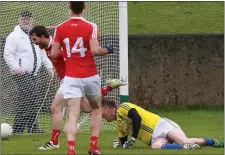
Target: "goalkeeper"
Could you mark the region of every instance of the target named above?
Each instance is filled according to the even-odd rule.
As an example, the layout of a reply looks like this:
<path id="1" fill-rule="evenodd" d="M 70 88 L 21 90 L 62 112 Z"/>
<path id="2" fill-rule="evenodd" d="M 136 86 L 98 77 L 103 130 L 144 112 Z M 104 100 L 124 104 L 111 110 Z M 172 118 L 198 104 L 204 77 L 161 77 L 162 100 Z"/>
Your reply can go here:
<path id="1" fill-rule="evenodd" d="M 104 99 L 103 98 L 102 105 L 102 118 L 109 122 L 115 120 L 117 128 L 119 139 L 114 140 L 113 147 L 116 148 L 116 147 L 131 148 L 135 143 L 136 139 L 138 139 L 142 142 L 150 146 L 154 149 L 197 149 L 202 147 L 200 146 L 210 146 L 220 148 L 224 148 L 224 143 L 225 142 L 209 138 L 188 138 L 179 126 L 174 122 L 170 120 L 165 118 L 161 118 L 161 117 L 155 114 L 145 110 L 138 106 L 127 102 L 123 103 L 117 107 L 116 102 Z M 127 136 L 131 136 L 130 140 Z"/>
<path id="2" fill-rule="evenodd" d="M 52 47 L 52 43 L 53 41 L 47 30 L 44 26 L 35 26 L 30 32 L 31 37 L 34 43 L 40 47 L 40 49 L 43 49 L 46 54 L 51 61 L 61 81 L 60 86 L 56 94 L 51 107 L 52 117 L 52 135 L 50 141 L 48 142 L 44 145 L 39 148 L 41 150 L 46 150 L 55 149 L 59 148 L 59 145 L 58 138 L 60 134 L 60 131 L 62 123 L 62 113 L 63 109 L 66 105 L 66 100 L 64 100 L 62 92 L 63 90 L 62 86 L 63 82 L 63 79 L 65 75 L 65 63 L 64 58 L 62 54 L 56 59 L 52 59 L 50 55 L 50 52 Z M 101 89 L 101 94 L 102 96 L 106 96 L 109 92 L 115 88 L 117 88 L 122 85 L 121 81 L 116 79 L 111 79 L 113 80 L 108 80 L 106 81 L 107 85 Z M 91 112 L 91 108 L 88 101 L 84 96 L 82 99 L 81 110 L 84 112 Z"/>

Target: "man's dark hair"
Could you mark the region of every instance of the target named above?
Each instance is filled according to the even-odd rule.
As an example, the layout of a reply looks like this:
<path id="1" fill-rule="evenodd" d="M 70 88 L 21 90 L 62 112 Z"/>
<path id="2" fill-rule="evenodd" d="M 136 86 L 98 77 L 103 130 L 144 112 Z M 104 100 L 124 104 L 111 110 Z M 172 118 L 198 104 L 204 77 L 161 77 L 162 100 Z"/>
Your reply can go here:
<path id="1" fill-rule="evenodd" d="M 84 1 L 70 1 L 71 9 L 73 13 L 78 14 L 82 13 L 84 6 Z"/>
<path id="2" fill-rule="evenodd" d="M 20 13 L 20 17 L 26 17 L 31 18 L 32 17 L 32 13 L 29 11 L 23 11 Z"/>
<path id="3" fill-rule="evenodd" d="M 43 35 L 47 38 L 49 38 L 49 34 L 47 30 L 44 26 L 39 25 L 34 27 L 30 30 L 30 34 L 31 36 L 34 32 L 37 37 L 41 37 Z"/>
<path id="4" fill-rule="evenodd" d="M 116 108 L 117 108 L 117 104 L 113 101 L 108 99 L 103 98 L 105 99 L 102 99 L 102 107 Z"/>

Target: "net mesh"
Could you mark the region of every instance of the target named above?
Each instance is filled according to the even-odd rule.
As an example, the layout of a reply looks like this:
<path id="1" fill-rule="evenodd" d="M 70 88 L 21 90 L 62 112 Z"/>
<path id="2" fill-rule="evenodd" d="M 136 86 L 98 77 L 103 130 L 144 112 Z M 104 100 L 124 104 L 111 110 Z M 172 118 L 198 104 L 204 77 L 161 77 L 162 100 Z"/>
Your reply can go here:
<path id="1" fill-rule="evenodd" d="M 34 25 L 55 26 L 67 20 L 70 16 L 70 11 L 68 8 L 68 3 L 64 2 L 1 2 L 0 10 L 2 19 L 1 22 L 1 75 L 1 94 L 0 98 L 1 104 L 1 122 L 9 123 L 16 128 L 17 133 L 28 130 L 37 128 L 44 129 L 45 132 L 51 131 L 51 112 L 50 107 L 55 94 L 59 86 L 59 77 L 55 74 L 54 78 L 51 78 L 43 64 L 40 68 L 36 77 L 21 77 L 13 75 L 12 74 L 4 58 L 4 47 L 6 38 L 18 23 L 20 12 L 25 10 L 33 13 Z M 119 79 L 119 55 L 117 54 L 119 49 L 119 8 L 117 2 L 87 2 L 87 7 L 85 14 L 86 19 L 97 24 L 100 31 L 100 42 L 102 46 L 111 43 L 114 45 L 115 50 L 115 54 L 97 58 L 96 59 L 97 64 L 103 87 L 105 84 L 105 80 L 111 78 Z M 90 114 L 81 113 L 80 123 L 81 124 L 79 132 L 86 132 L 90 130 Z M 119 104 L 119 90 L 114 90 L 107 96 L 113 99 Z M 114 124 L 103 122 L 102 131 L 109 130 L 114 130 Z M 49 31 L 53 36 L 54 28 Z M 66 120 L 67 116 L 65 115 L 64 119 Z"/>

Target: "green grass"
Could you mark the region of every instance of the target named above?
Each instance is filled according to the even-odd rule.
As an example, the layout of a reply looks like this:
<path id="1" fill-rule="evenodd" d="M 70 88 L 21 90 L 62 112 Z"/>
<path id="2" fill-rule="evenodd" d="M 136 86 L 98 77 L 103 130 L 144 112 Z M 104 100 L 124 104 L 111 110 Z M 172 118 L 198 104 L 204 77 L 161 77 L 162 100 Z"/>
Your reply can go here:
<path id="1" fill-rule="evenodd" d="M 223 33 L 224 29 L 224 2 L 128 2 L 128 24 L 129 34 L 177 33 Z M 50 25 L 56 25 L 68 19 L 68 15 L 67 4 L 63 2 L 52 3 L 52 2 L 39 2 L 1 2 L 0 8 L 1 22 L 0 20 L 1 28 L 0 33 L 5 36 L 12 31 L 14 27 L 18 22 L 18 14 L 23 10 L 29 10 L 33 12 L 35 17 L 35 24 Z M 224 128 L 223 111 L 190 111 L 172 112 L 176 106 L 171 108 L 170 112 L 157 111 L 162 116 L 167 117 L 177 122 L 189 136 L 196 137 L 201 137 L 206 136 L 220 139 L 224 139 Z M 3 154 L 66 154 L 66 136 L 63 132 L 60 139 L 61 149 L 43 152 L 36 149 L 49 139 L 51 130 L 47 130 L 45 134 L 32 135 L 20 136 L 22 135 L 13 136 L 8 140 L 2 142 L 1 150 Z M 187 151 L 153 150 L 139 142 L 130 150 L 116 149 L 112 149 L 112 141 L 116 138 L 116 133 L 106 132 L 102 132 L 100 139 L 100 145 L 103 150 L 103 154 L 223 154 L 223 149 L 216 149 L 208 147 L 201 150 Z M 114 4 L 113 2 L 113 7 L 108 6 L 108 8 L 98 5 L 98 10 L 104 10 L 100 12 L 89 12 L 88 17 L 98 24 L 102 33 L 118 33 L 118 26 L 115 19 L 114 25 L 110 24 L 110 26 L 106 19 L 113 19 L 115 14 L 110 14 L 110 16 L 105 19 L 104 14 L 113 12 Z M 81 154 L 86 154 L 89 141 L 89 134 L 79 133 L 77 139 L 77 152 Z M 50 122 L 50 116 L 43 116 L 44 121 L 40 121 L 40 126 L 46 126 L 42 122 Z M 94 17 L 100 17 L 98 18 L 92 18 L 92 13 Z M 94 5 L 91 6 L 94 10 Z"/>
<path id="2" fill-rule="evenodd" d="M 182 1 L 178 2 L 128 2 L 128 26 L 129 34 L 141 34 L 164 33 L 223 33 L 224 29 L 224 2 L 185 2 Z M 18 15 L 23 10 L 31 10 L 34 14 L 35 24 L 39 24 L 47 26 L 52 25 L 57 25 L 69 18 L 68 4 L 64 2 L 1 2 L 0 8 L 1 18 L 0 25 L 1 23 L 1 34 L 6 35 L 11 31 L 18 22 Z M 94 2 L 88 4 L 86 12 L 87 19 L 97 23 L 102 34 L 114 33 L 118 33 L 119 28 L 118 25 L 118 10 L 116 11 L 117 6 L 115 2 L 110 2 L 110 5 L 104 3 Z"/>
<path id="3" fill-rule="evenodd" d="M 177 2 L 128 2 L 128 20 L 129 34 L 135 34 L 168 33 L 223 33 L 224 29 L 224 2 L 186 2 L 181 1 Z"/>
<path id="4" fill-rule="evenodd" d="M 173 120 L 178 123 L 189 137 L 210 137 L 223 140 L 224 136 L 223 132 L 224 130 L 224 111 L 182 111 L 180 112 L 163 112 L 159 113 L 161 116 L 169 118 Z M 48 141 L 50 137 L 50 133 L 46 134 L 31 135 L 23 136 L 20 135 L 11 137 L 10 139 L 2 142 L 2 154 L 66 154 L 67 149 L 66 146 L 66 137 L 65 133 L 62 133 L 59 140 L 61 145 L 60 150 L 43 151 L 39 151 L 37 148 L 44 144 L 44 142 Z M 120 149 L 112 149 L 112 141 L 116 138 L 116 134 L 111 132 L 102 132 L 100 138 L 100 145 L 102 149 L 102 154 L 223 154 L 224 149 L 220 149 L 208 147 L 203 148 L 200 150 L 153 150 L 148 147 L 140 142 L 137 142 L 133 148 L 128 150 Z M 76 149 L 79 154 L 86 154 L 89 142 L 89 133 L 79 133 L 77 137 L 77 144 Z"/>

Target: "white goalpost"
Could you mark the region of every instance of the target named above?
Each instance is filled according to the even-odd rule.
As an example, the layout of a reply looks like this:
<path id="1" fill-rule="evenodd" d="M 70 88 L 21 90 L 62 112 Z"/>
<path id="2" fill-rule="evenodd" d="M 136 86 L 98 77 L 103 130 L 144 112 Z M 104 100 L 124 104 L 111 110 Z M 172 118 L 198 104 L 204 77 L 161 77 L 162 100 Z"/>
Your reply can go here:
<path id="1" fill-rule="evenodd" d="M 120 102 L 124 102 L 128 101 L 129 91 L 128 74 L 128 15 L 127 6 L 127 2 L 119 2 L 119 40 L 120 66 L 120 79 L 124 80 L 122 81 L 126 81 L 127 85 L 122 87 L 120 87 Z"/>
<path id="2" fill-rule="evenodd" d="M 0 32 L 1 46 L 1 65 L 0 84 L 1 88 L 0 103 L 1 123 L 5 122 L 12 125 L 15 123 L 15 119 L 19 109 L 22 113 L 21 118 L 17 116 L 17 121 L 25 125 L 27 120 L 35 118 L 35 122 L 39 128 L 44 130 L 44 132 L 51 132 L 51 114 L 50 107 L 55 94 L 59 86 L 59 79 L 56 74 L 53 79 L 50 78 L 45 67 L 43 65 L 38 73 L 38 85 L 31 89 L 38 89 L 38 95 L 31 97 L 27 96 L 21 98 L 19 90 L 23 89 L 25 93 L 30 90 L 30 84 L 23 85 L 23 88 L 20 87 L 15 79 L 15 77 L 10 71 L 8 66 L 3 57 L 5 41 L 6 38 L 18 23 L 19 15 L 21 11 L 30 11 L 33 15 L 34 25 L 55 26 L 70 18 L 70 13 L 67 2 L 1 2 L 0 11 L 1 9 L 1 28 Z M 119 79 L 126 80 L 127 85 L 128 83 L 128 39 L 127 16 L 127 2 L 86 2 L 87 8 L 84 13 L 86 19 L 97 24 L 100 31 L 100 42 L 102 46 L 111 43 L 114 47 L 116 53 L 102 57 L 96 57 L 96 61 L 101 78 L 102 86 L 104 86 L 107 79 Z M 128 99 L 128 85 L 111 91 L 107 96 L 111 99 L 115 100 L 117 104 Z M 90 129 L 90 114 L 88 114 L 81 112 L 81 116 L 79 121 L 80 125 L 79 132 L 88 132 Z M 113 123 L 102 122 L 102 131 L 113 131 L 115 128 Z M 35 115 L 28 115 L 26 110 L 21 109 L 21 105 L 29 110 L 29 106 L 35 105 L 37 111 L 34 110 L 33 114 L 38 113 Z M 54 29 L 49 30 L 51 35 L 53 35 Z M 23 134 L 27 134 L 27 129 L 25 129 Z M 32 83 L 32 78 L 28 82 Z M 63 130 L 64 125 L 62 127 Z"/>

